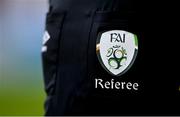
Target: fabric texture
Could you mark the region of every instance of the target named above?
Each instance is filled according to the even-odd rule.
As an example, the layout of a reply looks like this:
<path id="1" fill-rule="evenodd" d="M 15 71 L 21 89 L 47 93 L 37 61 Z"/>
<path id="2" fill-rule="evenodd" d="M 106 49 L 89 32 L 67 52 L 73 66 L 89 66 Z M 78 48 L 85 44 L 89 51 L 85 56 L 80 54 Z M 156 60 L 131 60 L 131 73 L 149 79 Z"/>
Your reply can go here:
<path id="1" fill-rule="evenodd" d="M 136 13 L 135 11 L 136 7 L 132 0 L 49 0 L 49 11 L 46 18 L 46 30 L 49 34 L 50 38 L 45 45 L 48 51 L 42 52 L 43 68 L 44 78 L 47 97 L 45 105 L 46 115 L 116 115 L 125 113 L 129 110 L 133 114 L 133 109 L 129 106 L 130 104 L 134 105 L 136 104 L 135 97 L 132 101 L 131 96 L 137 94 L 135 93 L 130 94 L 125 91 L 120 92 L 116 90 L 111 91 L 107 90 L 99 90 L 94 88 L 94 78 L 103 78 L 104 80 L 108 80 L 114 77 L 109 74 L 103 69 L 98 61 L 96 53 L 96 41 L 98 33 L 102 31 L 115 29 L 122 30 L 126 30 L 135 33 L 139 33 L 136 29 L 137 22 L 135 17 Z M 123 75 L 121 78 L 126 80 L 127 75 Z M 125 97 L 129 102 L 124 102 Z M 114 79 L 118 79 L 115 76 Z"/>

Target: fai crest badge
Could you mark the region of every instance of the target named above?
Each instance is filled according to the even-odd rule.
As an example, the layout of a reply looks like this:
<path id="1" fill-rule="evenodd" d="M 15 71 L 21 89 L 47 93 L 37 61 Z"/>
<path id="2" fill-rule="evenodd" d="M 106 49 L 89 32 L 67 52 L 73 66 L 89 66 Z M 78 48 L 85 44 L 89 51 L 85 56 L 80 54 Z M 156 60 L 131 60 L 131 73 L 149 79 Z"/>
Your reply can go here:
<path id="1" fill-rule="evenodd" d="M 109 30 L 111 31 L 101 32 L 98 36 L 96 48 L 97 55 L 100 62 L 103 68 L 109 73 L 116 76 L 119 76 L 125 73 L 132 65 L 133 64 L 137 54 L 138 48 L 138 40 L 136 35 L 132 33 L 126 31 L 120 30 Z"/>

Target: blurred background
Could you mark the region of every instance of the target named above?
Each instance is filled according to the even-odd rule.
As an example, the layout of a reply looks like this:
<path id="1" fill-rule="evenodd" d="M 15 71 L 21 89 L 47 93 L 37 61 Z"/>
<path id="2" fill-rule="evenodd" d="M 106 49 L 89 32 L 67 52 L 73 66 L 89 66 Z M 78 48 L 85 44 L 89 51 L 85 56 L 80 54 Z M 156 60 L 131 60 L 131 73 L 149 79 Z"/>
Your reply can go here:
<path id="1" fill-rule="evenodd" d="M 44 29 L 45 21 L 45 15 L 47 11 L 48 4 L 48 0 L 0 0 L 0 116 L 7 115 L 44 115 L 44 104 L 45 96 L 43 80 L 41 64 L 41 53 L 42 37 Z"/>

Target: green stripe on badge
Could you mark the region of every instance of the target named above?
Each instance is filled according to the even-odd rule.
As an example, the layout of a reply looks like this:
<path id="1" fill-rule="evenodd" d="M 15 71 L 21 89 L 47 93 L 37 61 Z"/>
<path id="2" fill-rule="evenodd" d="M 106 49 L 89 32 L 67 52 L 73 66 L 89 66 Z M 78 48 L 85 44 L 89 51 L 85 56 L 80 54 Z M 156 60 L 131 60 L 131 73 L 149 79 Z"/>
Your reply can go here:
<path id="1" fill-rule="evenodd" d="M 134 34 L 135 44 L 135 45 L 138 49 L 138 40 L 137 35 Z"/>

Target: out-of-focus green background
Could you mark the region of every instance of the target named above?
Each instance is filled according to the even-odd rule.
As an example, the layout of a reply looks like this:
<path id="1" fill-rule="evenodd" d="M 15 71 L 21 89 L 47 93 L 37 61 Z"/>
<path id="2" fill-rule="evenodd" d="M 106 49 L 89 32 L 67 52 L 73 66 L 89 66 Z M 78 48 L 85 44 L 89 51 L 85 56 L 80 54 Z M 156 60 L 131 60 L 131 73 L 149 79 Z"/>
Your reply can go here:
<path id="1" fill-rule="evenodd" d="M 44 30 L 45 14 L 47 11 L 48 2 L 45 0 L 0 0 L 0 116 L 11 115 L 44 115 L 44 104 L 45 96 L 43 80 L 41 58 L 41 45 L 43 32 Z"/>

